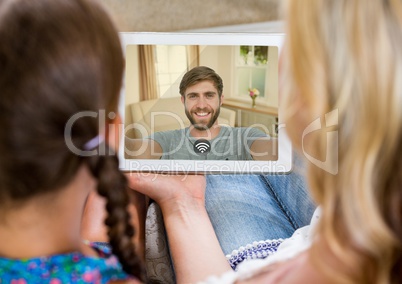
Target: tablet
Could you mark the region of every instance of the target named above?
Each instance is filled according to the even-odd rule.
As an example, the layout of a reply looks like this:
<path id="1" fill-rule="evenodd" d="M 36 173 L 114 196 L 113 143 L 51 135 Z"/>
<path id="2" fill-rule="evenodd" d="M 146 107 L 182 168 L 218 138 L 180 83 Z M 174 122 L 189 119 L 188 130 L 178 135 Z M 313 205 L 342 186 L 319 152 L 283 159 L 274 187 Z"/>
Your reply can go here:
<path id="1" fill-rule="evenodd" d="M 285 110 L 281 109 L 278 96 L 278 62 L 285 34 L 275 33 L 265 34 L 251 33 L 120 33 L 126 61 L 125 72 L 119 104 L 119 111 L 124 125 L 120 131 L 119 150 L 120 169 L 125 172 L 132 172 L 182 174 L 251 174 L 290 173 L 292 166 L 292 146 L 286 134 L 283 118 Z M 211 139 L 200 139 L 191 136 L 194 125 L 188 106 L 179 91 L 181 81 L 186 73 L 201 66 L 211 69 L 218 74 L 223 82 L 223 89 L 218 108 L 210 107 L 219 115 L 215 117 L 219 130 L 219 136 Z M 223 139 L 228 146 L 222 147 Z"/>

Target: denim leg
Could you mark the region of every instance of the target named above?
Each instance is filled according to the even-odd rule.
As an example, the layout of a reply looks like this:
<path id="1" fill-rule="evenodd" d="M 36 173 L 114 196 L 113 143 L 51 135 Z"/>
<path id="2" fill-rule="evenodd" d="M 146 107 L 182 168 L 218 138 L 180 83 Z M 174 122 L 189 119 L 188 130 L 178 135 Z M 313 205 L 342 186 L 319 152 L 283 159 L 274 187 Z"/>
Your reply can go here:
<path id="1" fill-rule="evenodd" d="M 296 229 L 310 224 L 311 218 L 316 207 L 309 194 L 307 185 L 305 179 L 304 167 L 300 158 L 296 155 L 294 155 L 294 167 L 292 173 L 285 175 L 265 175 L 261 177 L 266 181 L 266 185 L 269 189 L 272 195 L 274 195 L 277 202 L 281 209 L 288 218 L 292 226 Z"/>
<path id="2" fill-rule="evenodd" d="M 315 207 L 308 195 L 305 183 L 300 171 L 294 170 L 290 174 L 284 175 L 207 175 L 206 208 L 219 241 L 225 254 L 230 254 L 233 250 L 256 241 L 271 239 L 286 238 L 290 237 L 296 229 L 309 223 Z"/>

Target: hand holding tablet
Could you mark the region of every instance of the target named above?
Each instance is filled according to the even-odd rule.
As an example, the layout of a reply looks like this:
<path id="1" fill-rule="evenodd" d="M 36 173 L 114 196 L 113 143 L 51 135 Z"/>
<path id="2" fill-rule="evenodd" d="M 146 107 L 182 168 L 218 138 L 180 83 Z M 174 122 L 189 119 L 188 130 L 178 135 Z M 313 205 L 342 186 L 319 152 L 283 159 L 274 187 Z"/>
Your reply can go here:
<path id="1" fill-rule="evenodd" d="M 120 103 L 120 112 L 125 122 L 124 131 L 121 131 L 121 145 L 120 149 L 121 169 L 128 172 L 191 173 L 288 173 L 291 168 L 291 146 L 282 128 L 277 131 L 281 119 L 278 115 L 278 56 L 284 36 L 280 34 L 193 34 L 123 33 L 121 36 L 126 53 L 126 80 Z M 154 78 L 159 89 L 158 99 L 147 99 L 134 83 L 146 81 L 149 85 L 152 81 L 142 71 L 145 47 L 160 51 L 157 60 L 174 64 L 182 57 L 188 58 L 192 54 L 192 60 L 174 74 L 159 67 Z M 252 108 L 251 101 L 248 95 L 250 89 L 256 90 L 255 86 L 260 87 L 259 111 Z M 164 76 L 162 70 L 178 78 L 163 92 L 161 87 Z M 210 143 L 202 152 L 197 150 L 194 143 L 202 138 Z M 225 101 L 236 101 L 247 108 L 231 108 L 224 105 Z M 277 116 L 260 115 L 265 108 L 275 110 Z M 184 54 L 161 53 L 160 49 L 174 51 L 183 50 Z M 230 113 L 234 119 L 227 119 L 224 113 Z M 246 57 L 243 50 L 249 50 Z M 154 95 L 158 92 L 152 92 L 146 95 Z"/>

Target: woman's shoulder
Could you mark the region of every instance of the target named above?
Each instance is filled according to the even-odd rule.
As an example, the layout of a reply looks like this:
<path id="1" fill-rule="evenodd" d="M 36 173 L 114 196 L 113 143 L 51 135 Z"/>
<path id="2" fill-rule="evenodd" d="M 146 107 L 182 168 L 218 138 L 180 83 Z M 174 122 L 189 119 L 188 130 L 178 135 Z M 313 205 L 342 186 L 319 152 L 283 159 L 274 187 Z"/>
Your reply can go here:
<path id="1" fill-rule="evenodd" d="M 307 251 L 290 260 L 282 263 L 276 263 L 263 268 L 260 271 L 249 278 L 241 280 L 235 283 L 247 284 L 252 283 L 258 284 L 261 283 L 267 284 L 274 283 L 290 284 L 303 282 L 308 283 L 323 283 L 328 284 L 333 283 L 331 280 L 318 270 L 311 258 L 309 251 Z"/>

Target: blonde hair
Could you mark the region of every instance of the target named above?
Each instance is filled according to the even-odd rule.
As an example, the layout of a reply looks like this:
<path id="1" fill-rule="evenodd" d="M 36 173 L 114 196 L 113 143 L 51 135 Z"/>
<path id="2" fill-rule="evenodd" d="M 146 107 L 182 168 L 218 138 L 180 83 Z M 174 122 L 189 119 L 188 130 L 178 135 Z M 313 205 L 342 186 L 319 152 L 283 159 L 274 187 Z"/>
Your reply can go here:
<path id="1" fill-rule="evenodd" d="M 334 271 L 329 263 L 316 261 L 324 272 L 329 273 L 339 281 L 350 283 L 364 282 L 387 283 L 397 282 L 401 274 L 402 203 L 402 79 L 402 2 L 398 0 L 312 0 L 308 1 L 290 0 L 286 2 L 287 37 L 283 55 L 284 82 L 283 94 L 285 107 L 292 110 L 295 101 L 302 102 L 304 109 L 303 114 L 311 121 L 334 110 L 338 112 L 338 149 L 331 149 L 338 152 L 338 173 L 334 175 L 310 163 L 308 171 L 310 189 L 315 201 L 322 206 L 322 216 L 316 233 L 325 243 L 332 253 L 346 268 L 342 271 Z M 317 157 L 326 153 L 327 139 L 320 137 L 310 141 Z M 320 252 L 313 247 L 313 252 L 316 257 Z"/>

